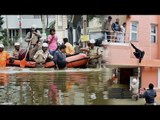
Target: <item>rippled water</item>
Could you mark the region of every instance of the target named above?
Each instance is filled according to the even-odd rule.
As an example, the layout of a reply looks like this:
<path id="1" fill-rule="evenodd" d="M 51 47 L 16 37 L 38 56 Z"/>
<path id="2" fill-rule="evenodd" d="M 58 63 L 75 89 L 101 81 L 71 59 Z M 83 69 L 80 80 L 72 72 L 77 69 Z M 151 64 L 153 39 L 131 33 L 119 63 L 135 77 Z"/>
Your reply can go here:
<path id="1" fill-rule="evenodd" d="M 108 75 L 106 70 L 102 69 L 79 69 L 61 70 L 57 71 L 52 69 L 39 69 L 35 68 L 31 69 L 27 68 L 24 69 L 20 68 L 5 68 L 7 69 L 0 70 L 0 104 L 5 105 L 3 104 L 20 105 L 80 105 L 103 104 L 103 99 L 107 99 L 107 91 L 105 90 L 107 86 L 107 79 L 108 79 L 107 75 Z"/>

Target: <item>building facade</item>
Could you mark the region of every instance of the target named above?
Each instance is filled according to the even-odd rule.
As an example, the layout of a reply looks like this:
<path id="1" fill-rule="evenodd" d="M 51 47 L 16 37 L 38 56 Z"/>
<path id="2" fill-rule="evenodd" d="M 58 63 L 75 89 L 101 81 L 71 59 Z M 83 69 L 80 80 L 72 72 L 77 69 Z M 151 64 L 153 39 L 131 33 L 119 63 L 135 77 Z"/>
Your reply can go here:
<path id="1" fill-rule="evenodd" d="M 160 26 L 160 16 L 158 15 L 121 15 L 113 16 L 111 15 L 113 19 L 112 18 L 112 22 L 115 22 L 115 19 L 118 18 L 120 19 L 120 25 L 124 22 L 126 22 L 126 31 L 125 36 L 124 43 L 120 43 L 118 42 L 112 41 L 108 43 L 108 60 L 107 66 L 110 68 L 115 69 L 115 74 L 117 75 L 119 84 L 125 84 L 129 86 L 130 84 L 131 79 L 135 77 L 139 79 L 140 86 L 138 87 L 143 88 L 148 88 L 149 83 L 153 83 L 158 94 L 157 100 L 158 99 L 160 98 L 160 90 L 159 92 L 160 86 L 160 36 L 159 38 L 160 30 L 159 32 Z M 135 51 L 131 45 L 130 42 L 136 46 L 139 50 L 145 51 L 145 54 L 141 62 L 140 64 L 139 61 L 135 56 L 133 53 Z M 95 25 L 95 23 L 90 23 L 92 27 L 89 28 L 89 31 L 95 31 L 93 25 Z M 99 30 L 100 31 L 101 24 L 98 24 L 99 29 L 100 30 L 96 29 L 100 34 Z"/>
<path id="2" fill-rule="evenodd" d="M 3 18 L 4 16 L 4 21 L 3 28 L 6 29 L 8 28 L 9 34 L 9 38 L 13 41 L 18 39 L 19 38 L 20 28 L 19 24 L 19 20 L 18 16 L 20 16 L 20 15 L 2 15 Z M 59 41 L 59 42 L 63 42 L 62 41 L 63 38 L 68 36 L 68 34 L 66 30 L 67 26 L 67 16 L 65 15 L 48 15 L 48 25 L 53 21 L 55 20 L 55 24 L 56 34 L 58 35 Z M 37 25 L 38 29 L 42 32 L 42 25 L 41 16 L 39 15 L 21 15 L 21 23 L 22 33 L 22 38 L 24 38 L 25 37 L 27 33 L 30 29 L 33 24 Z M 47 23 L 47 21 L 44 22 Z"/>

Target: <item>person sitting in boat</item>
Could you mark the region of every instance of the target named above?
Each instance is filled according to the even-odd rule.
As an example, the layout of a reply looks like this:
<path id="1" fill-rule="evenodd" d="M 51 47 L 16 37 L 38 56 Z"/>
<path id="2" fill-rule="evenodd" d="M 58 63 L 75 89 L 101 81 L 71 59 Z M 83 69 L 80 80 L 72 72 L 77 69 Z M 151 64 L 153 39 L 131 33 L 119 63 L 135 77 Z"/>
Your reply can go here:
<path id="1" fill-rule="evenodd" d="M 68 42 L 68 38 L 63 38 L 63 43 L 65 44 L 66 48 L 65 47 L 66 56 L 70 56 L 75 54 L 75 51 L 73 46 Z"/>
<path id="2" fill-rule="evenodd" d="M 43 43 L 42 45 L 42 49 L 37 51 L 34 56 L 33 59 L 37 64 L 43 65 L 46 61 L 47 59 L 51 59 L 52 61 L 53 57 L 49 52 L 48 49 L 48 44 L 47 43 Z"/>
<path id="3" fill-rule="evenodd" d="M 24 58 L 25 54 L 25 49 L 20 49 L 20 44 L 21 43 L 17 42 L 14 44 L 15 48 L 15 49 L 12 54 L 13 59 L 22 60 Z"/>
<path id="4" fill-rule="evenodd" d="M 57 68 L 60 69 L 64 69 L 66 66 L 66 55 L 65 51 L 66 47 L 63 43 L 55 53 L 54 56 L 54 63 L 55 63 Z"/>
<path id="5" fill-rule="evenodd" d="M 32 25 L 31 27 L 31 31 L 27 33 L 25 40 L 26 42 L 30 43 L 31 42 L 29 53 L 29 59 L 32 60 L 34 55 L 37 51 L 39 47 L 38 44 L 40 40 L 40 39 L 42 36 L 39 30 L 38 31 L 36 25 Z"/>
<path id="6" fill-rule="evenodd" d="M 77 42 L 75 42 L 75 48 L 74 46 L 75 52 L 75 54 L 78 54 L 82 52 L 80 50 L 81 46 L 78 42 Z"/>
<path id="7" fill-rule="evenodd" d="M 4 45 L 2 44 L 0 44 L 0 68 L 2 68 L 6 67 L 7 61 L 8 59 L 11 60 L 10 57 L 9 53 L 6 51 L 4 51 Z"/>
<path id="8" fill-rule="evenodd" d="M 89 59 L 88 65 L 90 66 L 90 65 L 94 67 L 98 65 L 96 64 L 99 63 L 99 59 L 101 56 L 101 55 L 100 51 L 98 47 L 95 47 L 95 41 L 96 40 L 92 39 L 89 41 L 90 45 L 89 48 L 83 48 L 79 49 L 82 51 L 86 51 L 88 53 Z"/>

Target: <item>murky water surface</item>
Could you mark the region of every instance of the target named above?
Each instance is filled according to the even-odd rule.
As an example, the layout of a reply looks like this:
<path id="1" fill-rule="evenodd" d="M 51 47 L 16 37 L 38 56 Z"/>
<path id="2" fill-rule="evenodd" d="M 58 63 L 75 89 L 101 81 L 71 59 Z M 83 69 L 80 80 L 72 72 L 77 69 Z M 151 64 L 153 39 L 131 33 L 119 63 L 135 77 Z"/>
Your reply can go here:
<path id="1" fill-rule="evenodd" d="M 80 69 L 60 70 L 35 68 L 30 69 L 28 68 L 23 69 L 21 68 L 11 67 L 4 69 L 0 69 L 0 104 L 2 105 L 6 104 L 15 105 L 87 105 L 100 104 L 104 104 L 104 100 L 108 99 L 107 82 L 107 71 L 104 69 Z"/>

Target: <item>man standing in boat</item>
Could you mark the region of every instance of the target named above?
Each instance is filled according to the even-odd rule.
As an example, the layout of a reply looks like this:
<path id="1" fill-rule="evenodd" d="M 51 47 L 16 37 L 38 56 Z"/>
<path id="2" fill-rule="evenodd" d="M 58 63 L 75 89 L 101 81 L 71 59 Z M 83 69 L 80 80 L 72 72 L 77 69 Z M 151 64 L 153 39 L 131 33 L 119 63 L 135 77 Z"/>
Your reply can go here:
<path id="1" fill-rule="evenodd" d="M 95 41 L 96 40 L 92 39 L 88 42 L 90 43 L 89 48 L 83 48 L 79 49 L 82 51 L 86 51 L 88 53 L 89 59 L 89 63 L 88 61 L 89 68 L 90 66 L 93 67 L 97 67 L 98 64 L 96 63 L 99 63 L 99 59 L 101 56 L 101 55 L 100 51 L 98 47 L 95 47 Z"/>
<path id="2" fill-rule="evenodd" d="M 42 45 L 42 49 L 37 51 L 34 56 L 33 58 L 37 65 L 39 64 L 41 66 L 45 63 L 47 59 L 51 59 L 52 61 L 53 57 L 49 52 L 48 49 L 48 44 L 47 43 L 43 43 Z"/>
<path id="3" fill-rule="evenodd" d="M 56 34 L 54 33 L 56 32 L 55 29 L 50 29 L 50 35 L 48 35 L 48 39 L 49 51 L 52 56 L 54 56 L 54 54 L 58 46 L 58 38 Z"/>
<path id="4" fill-rule="evenodd" d="M 40 40 L 40 39 L 42 36 L 39 30 L 38 31 L 36 25 L 32 25 L 31 27 L 31 31 L 27 33 L 27 35 L 25 39 L 26 42 L 30 43 L 31 42 L 29 53 L 29 59 L 32 60 L 34 55 L 37 51 L 39 47 L 38 44 Z"/>
<path id="5" fill-rule="evenodd" d="M 101 61 L 99 61 L 102 66 L 105 67 L 107 62 L 109 58 L 109 53 L 107 45 L 108 47 L 107 43 L 108 44 L 107 40 L 103 40 L 105 41 L 102 41 L 101 56 L 99 60 Z M 100 67 L 101 67 L 101 66 L 100 65 Z"/>

